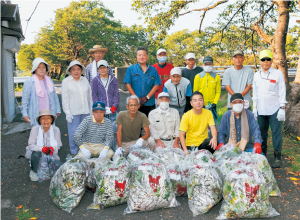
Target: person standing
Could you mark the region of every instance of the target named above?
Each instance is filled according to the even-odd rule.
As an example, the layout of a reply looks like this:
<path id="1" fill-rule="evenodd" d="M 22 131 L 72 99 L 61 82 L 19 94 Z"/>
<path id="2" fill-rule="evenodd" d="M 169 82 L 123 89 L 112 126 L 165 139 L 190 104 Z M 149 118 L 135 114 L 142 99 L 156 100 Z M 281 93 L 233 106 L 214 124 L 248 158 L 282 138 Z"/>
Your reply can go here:
<path id="1" fill-rule="evenodd" d="M 45 109 L 49 109 L 53 115 L 60 116 L 61 110 L 59 100 L 55 90 L 53 81 L 45 74 L 50 71 L 50 66 L 43 58 L 37 57 L 39 58 L 34 59 L 32 63 L 32 71 L 31 69 L 32 76 L 24 82 L 22 97 L 22 110 L 21 112 L 24 120 L 32 125 L 36 125 L 38 124 L 35 119 L 39 116 L 39 112 Z"/>
<path id="2" fill-rule="evenodd" d="M 205 98 L 205 107 L 209 103 L 211 103 L 211 109 L 215 119 L 217 118 L 216 111 L 216 106 L 220 97 L 221 91 L 221 83 L 220 76 L 214 72 L 213 71 L 213 58 L 209 56 L 208 56 L 203 59 L 203 68 L 204 70 L 200 73 L 196 75 L 194 82 L 194 86 L 193 91 L 198 91 L 202 93 Z"/>
<path id="3" fill-rule="evenodd" d="M 108 49 L 99 45 L 94 45 L 93 48 L 89 49 L 89 53 L 94 59 L 94 61 L 86 66 L 86 71 L 85 76 L 90 84 L 92 83 L 93 78 L 100 74 L 99 73 L 97 70 L 97 63 L 101 60 L 102 60 L 105 55 L 108 51 Z M 108 72 L 111 76 L 113 73 L 111 68 L 109 65 L 108 70 Z"/>
<path id="4" fill-rule="evenodd" d="M 270 125 L 272 133 L 272 139 L 274 150 L 274 161 L 272 165 L 273 168 L 277 168 L 282 165 L 281 161 L 282 139 L 282 124 L 285 119 L 285 104 L 287 103 L 286 98 L 286 88 L 284 79 L 283 74 L 280 70 L 275 69 L 271 67 L 272 63 L 273 57 L 272 51 L 268 50 L 262 50 L 259 56 L 261 67 L 259 71 L 255 73 L 253 84 L 253 114 L 257 118 L 263 141 L 262 144 L 262 151 L 266 156 L 267 152 L 267 148 L 268 130 Z"/>
<path id="5" fill-rule="evenodd" d="M 172 69 L 175 67 L 170 63 L 168 63 L 166 62 L 167 58 L 167 53 L 165 49 L 159 49 L 156 54 L 157 55 L 158 63 L 151 65 L 156 68 L 157 71 L 161 81 L 161 85 L 158 88 L 155 94 L 155 100 L 156 106 L 157 108 L 157 104 L 158 94 L 159 94 L 164 91 L 163 90 L 164 84 L 170 77 L 171 68 Z"/>
<path id="6" fill-rule="evenodd" d="M 250 92 L 253 81 L 254 71 L 249 67 L 242 66 L 245 59 L 243 51 L 238 50 L 233 53 L 232 58 L 234 65 L 233 67 L 226 69 L 223 76 L 222 85 L 226 86 L 226 90 L 228 91 L 228 97 L 227 104 L 228 110 L 231 110 L 232 108 L 230 104 L 230 100 L 231 96 L 235 93 L 241 93 L 244 98 L 245 102 L 245 108 L 251 110 L 251 97 Z"/>
<path id="7" fill-rule="evenodd" d="M 161 83 L 158 73 L 155 67 L 151 66 L 147 63 L 148 57 L 148 51 L 146 47 L 138 47 L 136 50 L 137 59 L 138 63 L 129 67 L 126 72 L 124 82 L 126 85 L 127 89 L 131 95 L 135 95 L 139 98 L 140 102 L 140 106 L 139 111 L 143 113 L 148 117 L 149 112 L 155 108 L 155 99 L 154 95 Z"/>
<path id="8" fill-rule="evenodd" d="M 69 145 L 71 154 L 73 155 L 77 154 L 79 145 L 78 147 L 74 141 L 74 135 L 78 127 L 85 117 L 90 115 L 92 112 L 92 104 L 93 106 L 91 86 L 86 78 L 81 76 L 85 72 L 85 68 L 78 60 L 72 61 L 67 69 L 66 74 L 69 76 L 62 81 L 62 103 L 63 109 L 66 115 L 67 125 L 68 129 Z"/>

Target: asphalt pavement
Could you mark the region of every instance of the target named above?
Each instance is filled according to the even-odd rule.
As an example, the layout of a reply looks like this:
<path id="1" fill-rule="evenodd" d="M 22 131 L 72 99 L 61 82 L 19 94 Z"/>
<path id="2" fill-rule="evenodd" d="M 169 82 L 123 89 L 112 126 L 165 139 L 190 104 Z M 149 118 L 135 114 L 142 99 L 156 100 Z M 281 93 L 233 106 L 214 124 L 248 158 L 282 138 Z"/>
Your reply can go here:
<path id="1" fill-rule="evenodd" d="M 103 210 L 86 210 L 93 200 L 93 193 L 86 192 L 78 206 L 69 213 L 60 209 L 53 203 L 49 193 L 49 189 L 50 181 L 45 181 L 41 183 L 30 181 L 29 175 L 30 169 L 28 160 L 19 155 L 25 155 L 25 150 L 30 132 L 29 130 L 8 135 L 3 135 L 5 131 L 1 130 L 1 219 L 6 220 L 14 219 L 17 212 L 16 208 L 20 205 L 29 209 L 39 209 L 35 213 L 40 220 L 59 219 L 65 220 L 98 219 L 187 219 L 192 219 L 194 218 L 188 206 L 188 197 L 176 197 L 181 205 L 175 208 L 165 209 L 127 215 L 122 215 L 127 206 L 126 204 L 108 208 Z M 300 187 L 294 185 L 290 179 L 291 175 L 288 175 L 285 170 L 287 162 L 283 159 L 283 168 L 274 170 L 274 174 L 282 194 L 282 197 L 270 197 L 270 203 L 281 215 L 270 219 L 298 219 L 300 216 Z M 55 124 L 60 128 L 61 133 L 62 145 L 59 155 L 63 163 L 69 151 L 67 131 L 67 123 L 65 119 L 65 115 L 62 111 Z M 208 212 L 195 218 L 196 219 L 214 219 L 218 216 L 221 205 L 221 202 Z M 125 110 L 125 103 L 128 93 L 120 92 L 121 110 Z M 268 161 L 272 163 L 273 157 L 268 155 Z M 19 114 L 14 121 L 21 121 Z M 58 88 L 62 82 L 55 82 Z M 61 102 L 60 94 L 59 98 Z"/>

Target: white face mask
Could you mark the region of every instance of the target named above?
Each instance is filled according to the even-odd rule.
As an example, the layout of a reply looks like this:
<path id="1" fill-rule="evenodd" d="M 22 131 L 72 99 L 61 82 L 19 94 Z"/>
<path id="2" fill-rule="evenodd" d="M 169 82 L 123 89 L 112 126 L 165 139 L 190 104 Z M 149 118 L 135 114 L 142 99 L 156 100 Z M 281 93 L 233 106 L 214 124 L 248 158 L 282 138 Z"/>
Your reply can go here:
<path id="1" fill-rule="evenodd" d="M 212 66 L 203 66 L 205 72 L 211 72 L 213 68 Z"/>
<path id="2" fill-rule="evenodd" d="M 161 109 L 165 111 L 166 110 L 169 108 L 169 102 L 160 102 L 160 105 L 159 105 Z"/>
<path id="3" fill-rule="evenodd" d="M 239 113 L 243 110 L 243 104 L 242 103 L 240 104 L 234 104 L 233 107 L 234 112 Z"/>

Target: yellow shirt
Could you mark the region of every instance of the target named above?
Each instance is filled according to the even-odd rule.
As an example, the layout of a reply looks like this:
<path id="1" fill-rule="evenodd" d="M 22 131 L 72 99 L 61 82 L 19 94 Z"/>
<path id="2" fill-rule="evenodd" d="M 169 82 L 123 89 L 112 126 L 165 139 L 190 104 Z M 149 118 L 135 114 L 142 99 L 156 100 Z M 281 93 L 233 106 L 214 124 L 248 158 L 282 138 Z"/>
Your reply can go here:
<path id="1" fill-rule="evenodd" d="M 185 132 L 186 132 L 186 146 L 190 146 L 194 145 L 197 147 L 201 144 L 202 144 L 204 140 L 208 137 L 208 126 L 214 126 L 215 124 L 211 111 L 206 109 L 202 109 L 202 113 L 199 115 L 197 115 L 191 110 L 184 114 L 182 118 L 179 130 Z"/>

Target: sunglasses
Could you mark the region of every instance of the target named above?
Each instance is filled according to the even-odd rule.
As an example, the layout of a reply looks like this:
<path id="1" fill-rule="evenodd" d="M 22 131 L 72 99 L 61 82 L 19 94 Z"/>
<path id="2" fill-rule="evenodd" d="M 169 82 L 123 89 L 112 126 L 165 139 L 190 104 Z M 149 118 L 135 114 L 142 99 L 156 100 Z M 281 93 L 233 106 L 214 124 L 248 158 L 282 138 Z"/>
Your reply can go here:
<path id="1" fill-rule="evenodd" d="M 271 58 L 264 58 L 260 59 L 262 62 L 267 61 L 271 61 Z"/>

